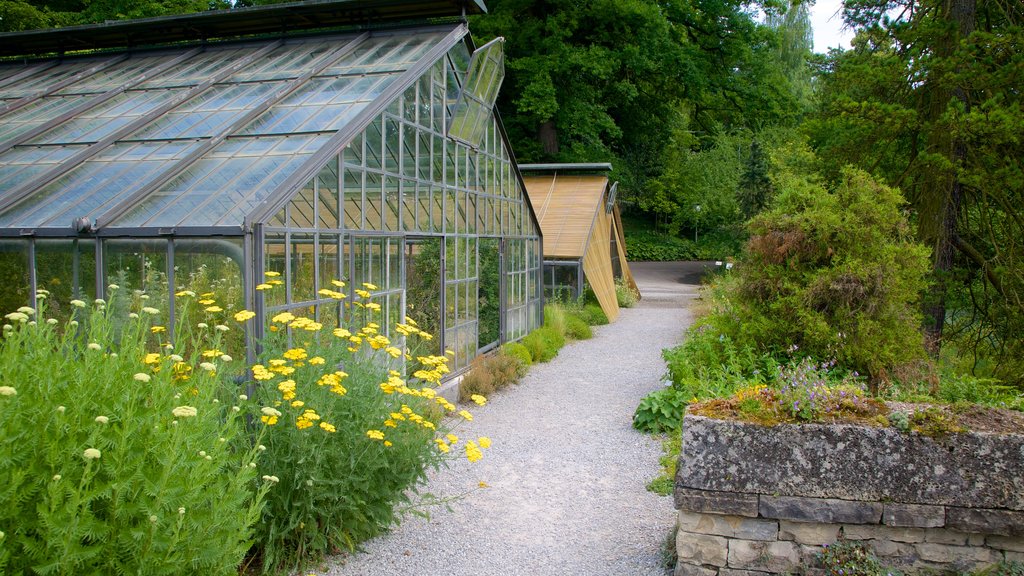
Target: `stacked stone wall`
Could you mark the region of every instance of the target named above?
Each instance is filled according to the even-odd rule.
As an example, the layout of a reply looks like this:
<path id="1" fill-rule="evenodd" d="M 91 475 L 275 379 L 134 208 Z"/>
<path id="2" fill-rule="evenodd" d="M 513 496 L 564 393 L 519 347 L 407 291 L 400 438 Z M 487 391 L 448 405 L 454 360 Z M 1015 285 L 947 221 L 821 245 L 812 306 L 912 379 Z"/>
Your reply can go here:
<path id="1" fill-rule="evenodd" d="M 1003 561 L 1024 562 L 1024 435 L 959 434 L 938 439 L 881 428 L 816 425 L 766 427 L 687 415 L 684 423 L 682 452 L 675 490 L 675 505 L 679 511 L 676 544 L 678 576 L 762 576 L 769 573 L 820 573 L 819 552 L 839 540 L 860 541 L 886 564 L 905 569 L 970 570 Z"/>

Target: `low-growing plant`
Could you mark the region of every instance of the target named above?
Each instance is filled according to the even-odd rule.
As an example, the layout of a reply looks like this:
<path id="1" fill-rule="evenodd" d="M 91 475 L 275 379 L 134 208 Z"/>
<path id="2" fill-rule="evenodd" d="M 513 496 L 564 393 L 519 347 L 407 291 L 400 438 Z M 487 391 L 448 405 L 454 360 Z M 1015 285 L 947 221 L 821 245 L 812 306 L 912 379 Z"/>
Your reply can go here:
<path id="1" fill-rule="evenodd" d="M 142 297 L 129 297 L 112 284 L 109 302 L 71 300 L 66 323 L 47 318 L 46 292 L 41 292 L 39 311 L 24 307 L 7 315 L 0 347 L 0 479 L 0 572 L 7 574 L 234 574 L 249 546 L 271 480 L 260 481 L 256 466 L 259 453 L 245 431 L 245 417 L 251 403 L 222 378 L 235 372 L 236 362 L 220 351 L 226 326 L 218 323 L 219 311 L 199 313 L 203 328 L 179 306 L 179 323 L 173 339 L 168 336 L 165 311 L 148 306 Z"/>
<path id="2" fill-rule="evenodd" d="M 564 336 L 560 334 L 552 328 L 544 326 L 530 333 L 520 341 L 530 351 L 532 362 L 547 362 L 553 359 L 557 355 L 560 348 L 564 346 L 565 342 Z"/>
<path id="3" fill-rule="evenodd" d="M 661 437 L 662 456 L 659 457 L 660 470 L 658 475 L 647 484 L 647 490 L 663 496 L 670 496 L 674 490 L 675 481 L 681 450 L 682 435 L 672 433 Z"/>
<path id="4" fill-rule="evenodd" d="M 641 431 L 652 433 L 659 433 L 675 431 L 680 429 L 687 405 L 694 399 L 685 396 L 685 392 L 674 387 L 666 387 L 650 393 L 641 400 L 633 415 L 633 427 Z"/>
<path id="5" fill-rule="evenodd" d="M 824 569 L 824 573 L 829 576 L 900 576 L 900 572 L 886 566 L 860 542 L 856 541 L 840 540 L 833 544 L 824 546 L 822 551 L 818 555 L 818 559 Z"/>
<path id="6" fill-rule="evenodd" d="M 566 311 L 563 305 L 556 303 L 545 305 L 543 313 L 544 317 L 544 326 L 552 329 L 562 336 L 566 336 Z"/>
<path id="7" fill-rule="evenodd" d="M 476 396 L 488 397 L 497 391 L 510 385 L 518 382 L 521 372 L 521 361 L 517 358 L 507 354 L 500 348 L 496 353 L 478 356 L 471 362 L 469 371 L 462 378 L 459 384 L 459 402 L 469 402 Z"/>
<path id="8" fill-rule="evenodd" d="M 634 307 L 640 298 L 639 293 L 628 283 L 624 277 L 616 278 L 615 285 L 615 293 L 618 306 L 625 308 L 629 308 Z"/>
<path id="9" fill-rule="evenodd" d="M 595 304 L 585 304 L 582 308 L 579 314 L 582 319 L 589 325 L 592 326 L 607 325 L 609 321 L 606 315 L 599 305 Z"/>
<path id="10" fill-rule="evenodd" d="M 505 355 L 514 358 L 518 361 L 517 375 L 520 379 L 524 376 L 527 370 L 532 363 L 532 359 L 530 351 L 524 345 L 519 342 L 510 342 L 503 345 L 501 348 Z"/>
<path id="11" fill-rule="evenodd" d="M 778 379 L 780 385 L 775 395 L 776 401 L 780 409 L 795 420 L 808 422 L 824 420 L 844 412 L 859 412 L 866 399 L 864 391 L 853 375 L 843 374 L 840 380 L 836 380 L 835 372 L 831 371 L 833 363 L 815 363 L 811 358 L 807 358 L 783 368 Z"/>
<path id="12" fill-rule="evenodd" d="M 591 327 L 580 317 L 575 314 L 570 313 L 566 315 L 566 336 L 571 339 L 576 340 L 583 340 L 592 338 L 593 335 Z"/>
<path id="13" fill-rule="evenodd" d="M 271 318 L 271 331 L 259 363 L 250 367 L 262 411 L 259 421 L 266 431 L 260 473 L 277 477 L 279 488 L 269 493 L 252 558 L 266 572 L 298 569 L 336 549 L 353 550 L 359 543 L 384 531 L 398 521 L 398 505 L 409 504 L 416 488 L 424 481 L 427 469 L 439 466 L 458 444 L 470 461 L 478 460 L 491 441 L 486 438 L 464 441 L 455 436 L 453 427 L 473 417 L 436 393 L 435 387 L 448 369 L 446 356 L 422 356 L 410 361 L 407 378 L 398 369 L 406 353 L 401 340 L 431 338 L 410 321 L 393 325 L 390 339 L 372 318 L 381 312 L 369 291 L 377 288 L 369 284 L 355 291 L 368 320 L 360 327 L 327 329 L 311 319 L 299 316 L 305 308 L 280 313 Z M 344 295 L 325 289 L 324 295 L 343 299 Z M 487 399 L 472 394 L 472 400 L 482 404 Z"/>

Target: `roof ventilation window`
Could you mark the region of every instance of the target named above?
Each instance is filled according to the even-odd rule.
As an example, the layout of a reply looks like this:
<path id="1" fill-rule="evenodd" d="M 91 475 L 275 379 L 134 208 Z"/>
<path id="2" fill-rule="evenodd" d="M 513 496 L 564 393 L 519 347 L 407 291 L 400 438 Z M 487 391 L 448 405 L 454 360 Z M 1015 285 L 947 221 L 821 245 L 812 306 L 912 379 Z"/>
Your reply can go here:
<path id="1" fill-rule="evenodd" d="M 498 37 L 480 48 L 473 53 L 461 92 L 455 104 L 447 130 L 448 136 L 478 149 L 486 132 L 497 96 L 504 77 L 504 38 Z"/>

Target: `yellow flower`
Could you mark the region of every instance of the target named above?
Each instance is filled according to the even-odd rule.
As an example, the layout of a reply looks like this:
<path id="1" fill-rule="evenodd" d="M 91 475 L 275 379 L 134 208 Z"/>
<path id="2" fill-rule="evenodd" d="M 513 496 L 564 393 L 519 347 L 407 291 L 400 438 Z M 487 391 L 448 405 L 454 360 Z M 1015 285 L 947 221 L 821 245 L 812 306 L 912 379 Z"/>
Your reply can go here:
<path id="1" fill-rule="evenodd" d="M 87 448 L 83 453 L 83 457 L 89 460 L 98 459 L 102 456 L 100 450 L 93 448 Z"/>
<path id="2" fill-rule="evenodd" d="M 364 282 L 362 285 L 368 290 L 377 290 L 378 288 L 377 286 L 371 283 Z"/>
<path id="3" fill-rule="evenodd" d="M 256 286 L 255 287 L 256 290 L 261 291 L 267 290 L 272 288 L 274 287 L 270 284 L 265 283 L 261 283 Z"/>
<path id="4" fill-rule="evenodd" d="M 373 302 L 365 304 L 365 308 L 370 310 L 373 311 L 378 312 L 382 309 L 381 308 L 380 304 Z"/>
<path id="5" fill-rule="evenodd" d="M 479 446 L 485 449 L 492 447 L 491 446 L 491 440 L 487 437 L 479 437 L 478 440 Z"/>
<path id="6" fill-rule="evenodd" d="M 350 338 L 352 335 L 350 331 L 344 328 L 337 328 L 333 330 L 334 336 L 345 339 Z"/>
<path id="7" fill-rule="evenodd" d="M 483 455 L 482 452 L 474 442 L 470 441 L 465 444 L 465 451 L 466 457 L 469 462 L 475 462 L 481 459 Z"/>
<path id="8" fill-rule="evenodd" d="M 479 488 L 484 489 L 489 488 L 489 486 L 486 482 L 482 481 L 481 480 L 478 484 Z"/>
<path id="9" fill-rule="evenodd" d="M 325 359 L 321 357 L 317 356 L 314 357 L 309 359 L 308 362 L 311 365 L 321 365 L 325 363 Z"/>
<path id="10" fill-rule="evenodd" d="M 330 433 L 335 433 L 336 429 L 334 425 L 324 422 L 319 423 L 319 427 L 326 431 Z"/>
<path id="11" fill-rule="evenodd" d="M 188 296 L 189 297 L 193 297 L 196 295 L 195 292 L 188 290 L 184 290 L 176 293 L 175 296 L 180 297 Z"/>
<path id="12" fill-rule="evenodd" d="M 392 419 L 388 419 L 383 422 L 383 423 L 386 427 L 390 427 L 393 428 L 397 427 L 397 423 L 393 420 Z"/>
<path id="13" fill-rule="evenodd" d="M 358 289 L 354 291 L 356 292 L 355 293 L 362 298 L 366 299 L 371 297 L 371 293 L 365 290 Z"/>
<path id="14" fill-rule="evenodd" d="M 384 351 L 393 357 L 397 359 L 402 355 L 402 351 L 398 348 L 394 347 L 387 347 Z"/>
<path id="15" fill-rule="evenodd" d="M 448 453 L 450 450 L 450 446 L 441 439 L 435 439 L 439 450 L 443 453 Z"/>
<path id="16" fill-rule="evenodd" d="M 304 402 L 300 400 L 295 400 L 291 402 L 291 406 L 294 407 L 300 407 L 304 406 Z"/>
<path id="17" fill-rule="evenodd" d="M 487 400 L 485 397 L 479 394 L 471 394 L 471 400 L 478 405 L 482 406 L 486 404 Z"/>
<path id="18" fill-rule="evenodd" d="M 332 279 L 331 284 L 337 287 L 342 288 L 346 286 L 346 285 L 343 281 L 337 280 L 333 280 Z"/>
<path id="19" fill-rule="evenodd" d="M 214 304 L 215 300 L 207 298 L 206 299 L 202 299 L 198 301 L 198 303 L 205 306 L 206 305 Z"/>
<path id="20" fill-rule="evenodd" d="M 453 444 L 453 445 L 457 443 L 459 439 L 455 434 L 450 433 L 446 435 L 446 437 L 449 443 Z"/>
<path id="21" fill-rule="evenodd" d="M 465 410 L 461 410 L 458 414 L 466 420 L 472 422 L 473 418 L 472 414 Z"/>
<path id="22" fill-rule="evenodd" d="M 143 363 L 148 365 L 153 364 L 157 364 L 160 362 L 161 356 L 159 353 L 149 353 L 144 356 Z"/>
<path id="23" fill-rule="evenodd" d="M 384 442 L 384 446 L 386 447 L 390 447 L 394 445 L 393 444 L 391 441 L 385 440 Z"/>
<path id="24" fill-rule="evenodd" d="M 224 353 L 216 349 L 209 349 L 202 352 L 201 355 L 207 358 L 213 358 L 221 356 Z"/>
<path id="25" fill-rule="evenodd" d="M 384 440 L 384 433 L 378 430 L 371 429 L 366 432 L 366 434 L 369 438 L 377 440 Z"/>
<path id="26" fill-rule="evenodd" d="M 166 328 L 162 326 L 152 326 L 150 329 L 151 332 L 155 334 L 157 333 L 161 333 L 166 331 Z"/>
<path id="27" fill-rule="evenodd" d="M 324 296 L 340 300 L 345 299 L 346 295 L 340 292 L 335 291 L 325 288 L 318 290 L 318 294 Z"/>
<path id="28" fill-rule="evenodd" d="M 300 360 L 307 358 L 307 353 L 305 349 L 301 348 L 295 348 L 287 351 L 282 355 L 287 359 L 295 361 Z"/>
<path id="29" fill-rule="evenodd" d="M 242 310 L 234 314 L 234 319 L 239 322 L 244 322 L 253 318 L 257 315 L 254 312 L 247 310 Z"/>
<path id="30" fill-rule="evenodd" d="M 295 316 L 288 312 L 282 312 L 272 318 L 272 322 L 277 323 L 288 323 L 294 320 Z"/>
<path id="31" fill-rule="evenodd" d="M 13 396 L 17 394 L 16 388 L 9 386 L 0 386 L 0 396 Z"/>
<path id="32" fill-rule="evenodd" d="M 274 271 L 267 271 L 263 274 L 267 277 L 279 277 L 281 273 Z"/>

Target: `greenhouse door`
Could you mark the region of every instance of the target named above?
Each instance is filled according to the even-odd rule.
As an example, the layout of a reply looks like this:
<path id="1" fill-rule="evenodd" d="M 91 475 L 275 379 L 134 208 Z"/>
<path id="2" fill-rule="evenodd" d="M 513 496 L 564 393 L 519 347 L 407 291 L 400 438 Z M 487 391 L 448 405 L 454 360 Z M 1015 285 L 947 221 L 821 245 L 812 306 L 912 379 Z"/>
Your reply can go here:
<path id="1" fill-rule="evenodd" d="M 405 263 L 405 315 L 416 323 L 420 329 L 435 337 L 428 341 L 420 339 L 412 339 L 409 343 L 413 356 L 440 353 L 442 341 L 442 331 L 441 318 L 443 291 L 443 279 L 441 238 L 433 237 L 407 238 L 404 249 Z"/>

